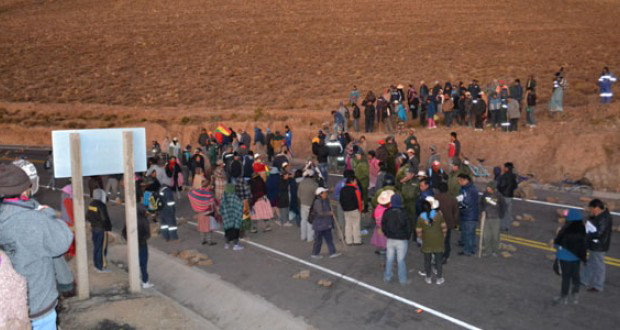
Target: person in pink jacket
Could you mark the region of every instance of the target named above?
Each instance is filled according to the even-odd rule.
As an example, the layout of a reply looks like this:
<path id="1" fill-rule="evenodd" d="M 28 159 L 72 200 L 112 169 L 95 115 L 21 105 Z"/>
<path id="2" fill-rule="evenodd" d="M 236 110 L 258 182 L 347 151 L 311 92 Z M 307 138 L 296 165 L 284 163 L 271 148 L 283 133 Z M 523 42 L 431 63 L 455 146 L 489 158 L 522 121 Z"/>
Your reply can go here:
<path id="1" fill-rule="evenodd" d="M 370 189 L 376 189 L 377 178 L 379 171 L 379 165 L 380 161 L 376 156 L 376 154 L 374 150 L 370 150 L 367 154 L 368 161 L 369 167 L 369 195 L 371 195 L 370 191 L 374 192 L 375 191 Z"/>

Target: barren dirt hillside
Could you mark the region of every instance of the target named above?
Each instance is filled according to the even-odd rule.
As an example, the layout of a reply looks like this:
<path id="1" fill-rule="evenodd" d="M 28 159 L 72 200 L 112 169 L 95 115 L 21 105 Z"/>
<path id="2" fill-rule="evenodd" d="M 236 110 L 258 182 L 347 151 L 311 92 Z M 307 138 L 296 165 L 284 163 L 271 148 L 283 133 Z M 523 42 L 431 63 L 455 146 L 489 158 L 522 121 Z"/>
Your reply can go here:
<path id="1" fill-rule="evenodd" d="M 531 173 L 543 181 L 589 177 L 599 189 L 620 190 L 620 105 L 599 108 L 596 97 L 598 77 L 604 65 L 620 75 L 620 36 L 617 21 L 620 11 L 617 1 L 525 0 L 452 2 L 448 1 L 322 0 L 295 1 L 277 0 L 251 1 L 194 0 L 176 1 L 154 0 L 0 0 L 0 139 L 2 143 L 26 144 L 49 144 L 49 131 L 60 128 L 146 126 L 150 138 L 179 135 L 184 143 L 195 142 L 199 128 L 223 122 L 235 128 L 258 125 L 282 129 L 285 124 L 293 125 L 297 154 L 306 155 L 309 138 L 328 117 L 338 100 L 345 98 L 354 83 L 365 93 L 369 88 L 377 92 L 392 83 L 417 84 L 421 80 L 460 81 L 522 78 L 523 83 L 530 73 L 538 78 L 540 125 L 536 130 L 507 134 L 459 129 L 467 154 L 488 159 L 492 165 L 512 159 L 523 172 Z M 544 114 L 554 72 L 563 65 L 569 85 L 565 99 L 567 114 L 551 120 Z M 418 132 L 424 146 L 435 144 L 445 149 L 448 129 Z M 375 142 L 384 133 L 375 133 L 369 139 Z"/>

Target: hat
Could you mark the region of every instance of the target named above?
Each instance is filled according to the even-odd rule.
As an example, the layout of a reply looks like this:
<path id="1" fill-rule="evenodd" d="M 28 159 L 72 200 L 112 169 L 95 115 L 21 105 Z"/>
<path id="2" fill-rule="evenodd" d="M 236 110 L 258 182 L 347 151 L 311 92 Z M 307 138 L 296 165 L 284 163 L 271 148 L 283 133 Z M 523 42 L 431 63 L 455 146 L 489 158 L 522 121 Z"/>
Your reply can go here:
<path id="1" fill-rule="evenodd" d="M 582 221 L 583 219 L 583 217 L 582 212 L 576 209 L 569 209 L 566 217 L 566 221 Z"/>
<path id="2" fill-rule="evenodd" d="M 385 143 L 385 141 L 383 140 L 379 140 L 378 143 L 380 145 L 384 145 Z"/>
<path id="3" fill-rule="evenodd" d="M 283 162 L 281 166 L 281 168 L 284 168 L 290 164 L 287 162 Z"/>
<path id="4" fill-rule="evenodd" d="M 324 192 L 328 192 L 328 189 L 327 189 L 323 187 L 318 187 L 315 192 L 315 196 L 316 194 L 317 196 L 323 193 Z"/>
<path id="5" fill-rule="evenodd" d="M 306 169 L 303 173 L 303 176 L 306 177 L 311 177 L 315 175 L 314 170 L 310 169 Z"/>
<path id="6" fill-rule="evenodd" d="M 417 176 L 422 177 L 426 177 L 427 175 L 425 171 L 420 170 L 417 175 Z"/>
<path id="7" fill-rule="evenodd" d="M 399 89 L 403 89 L 405 87 L 401 84 L 398 84 L 397 88 Z"/>
<path id="8" fill-rule="evenodd" d="M 174 136 L 173 141 L 178 141 L 178 139 L 179 138 L 175 137 Z"/>
<path id="9" fill-rule="evenodd" d="M 321 140 L 317 137 L 316 137 L 312 139 L 312 143 L 319 143 L 320 141 Z"/>
<path id="10" fill-rule="evenodd" d="M 259 153 L 255 153 L 254 156 L 255 159 L 260 157 L 261 155 Z"/>
<path id="11" fill-rule="evenodd" d="M 440 165 L 440 161 L 436 160 L 435 159 L 432 163 L 432 165 Z"/>
<path id="12" fill-rule="evenodd" d="M 390 203 L 391 201 L 392 196 L 395 194 L 393 190 L 385 190 L 383 191 L 382 191 L 378 198 L 378 203 L 381 205 L 386 205 Z"/>
<path id="13" fill-rule="evenodd" d="M 31 187 L 31 183 L 30 179 L 26 173 L 20 168 L 12 164 L 8 165 L 4 164 L 0 164 L 0 197 L 13 196 L 18 196 Z"/>
<path id="14" fill-rule="evenodd" d="M 437 209 L 439 206 L 439 201 L 437 200 L 432 196 L 427 196 L 425 200 L 430 203 L 432 209 Z"/>
<path id="15" fill-rule="evenodd" d="M 392 207 L 397 208 L 401 208 L 403 207 L 402 198 L 398 194 L 394 194 L 390 199 L 391 208 Z"/>
<path id="16" fill-rule="evenodd" d="M 486 186 L 488 188 L 490 188 L 494 190 L 496 189 L 496 182 L 493 180 L 492 180 L 488 182 Z"/>
<path id="17" fill-rule="evenodd" d="M 36 194 L 39 188 L 39 177 L 36 168 L 34 164 L 24 159 L 18 159 L 13 162 L 13 166 L 14 165 L 22 169 L 29 178 L 31 182 L 31 189 L 32 195 Z"/>
<path id="18" fill-rule="evenodd" d="M 411 148 L 409 148 L 408 150 L 407 148 L 407 153 L 415 153 L 415 150 Z"/>
<path id="19" fill-rule="evenodd" d="M 69 184 L 65 186 L 60 190 L 64 193 L 70 196 L 71 198 L 73 195 L 72 186 L 73 185 Z"/>

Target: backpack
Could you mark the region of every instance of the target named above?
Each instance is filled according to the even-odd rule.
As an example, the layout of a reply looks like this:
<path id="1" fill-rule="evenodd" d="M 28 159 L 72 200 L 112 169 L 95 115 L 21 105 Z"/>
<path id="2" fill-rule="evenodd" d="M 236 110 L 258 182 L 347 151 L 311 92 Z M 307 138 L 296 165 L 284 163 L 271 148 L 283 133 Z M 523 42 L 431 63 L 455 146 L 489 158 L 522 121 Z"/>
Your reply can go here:
<path id="1" fill-rule="evenodd" d="M 159 198 L 156 198 L 157 194 L 155 194 L 151 191 L 145 191 L 144 193 L 143 200 L 143 204 L 147 209 L 149 212 L 153 212 L 157 211 L 159 204 L 161 203 Z"/>
<path id="2" fill-rule="evenodd" d="M 318 198 L 318 196 L 315 196 L 311 205 L 308 216 L 307 220 L 309 224 L 312 224 L 314 219 L 315 215 L 313 211 L 314 209 L 314 205 Z"/>

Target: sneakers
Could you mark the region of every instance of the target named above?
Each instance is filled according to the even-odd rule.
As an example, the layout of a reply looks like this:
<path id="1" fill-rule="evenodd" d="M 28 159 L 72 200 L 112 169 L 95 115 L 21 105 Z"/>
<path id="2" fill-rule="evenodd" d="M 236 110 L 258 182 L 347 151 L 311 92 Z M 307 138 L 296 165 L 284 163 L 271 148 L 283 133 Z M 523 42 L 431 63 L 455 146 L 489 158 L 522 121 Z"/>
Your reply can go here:
<path id="1" fill-rule="evenodd" d="M 430 277 L 425 277 L 425 282 L 428 284 L 432 284 L 432 278 Z"/>
<path id="2" fill-rule="evenodd" d="M 330 255 L 329 254 L 329 258 L 335 258 L 341 255 L 341 253 L 334 253 Z"/>
<path id="3" fill-rule="evenodd" d="M 561 304 L 565 305 L 568 304 L 568 298 L 566 297 L 558 296 L 553 299 L 553 305 L 557 305 Z"/>
<path id="4" fill-rule="evenodd" d="M 97 273 L 110 273 L 110 270 L 106 268 L 100 269 L 99 269 L 96 267 L 94 267 L 94 271 Z"/>
<path id="5" fill-rule="evenodd" d="M 155 286 L 152 283 L 148 282 L 142 282 L 142 284 L 141 285 L 143 289 L 147 289 L 152 288 Z"/>
<path id="6" fill-rule="evenodd" d="M 578 294 L 576 293 L 574 293 L 570 295 L 570 303 L 574 304 L 578 304 Z"/>
<path id="7" fill-rule="evenodd" d="M 233 250 L 236 251 L 240 251 L 244 249 L 244 247 L 238 244 L 236 244 L 235 246 L 234 244 Z"/>
<path id="8" fill-rule="evenodd" d="M 439 277 L 436 281 L 437 286 L 438 285 L 442 285 L 445 281 L 445 280 L 442 276 L 440 279 Z"/>
<path id="9" fill-rule="evenodd" d="M 425 277 L 427 276 L 426 272 L 425 272 L 421 270 L 417 272 L 419 273 L 418 274 L 421 276 Z"/>
<path id="10" fill-rule="evenodd" d="M 284 223 L 283 227 L 292 227 L 293 226 L 291 222 L 288 222 Z"/>
<path id="11" fill-rule="evenodd" d="M 311 258 L 316 259 L 321 259 L 324 257 L 321 255 L 311 255 Z"/>

